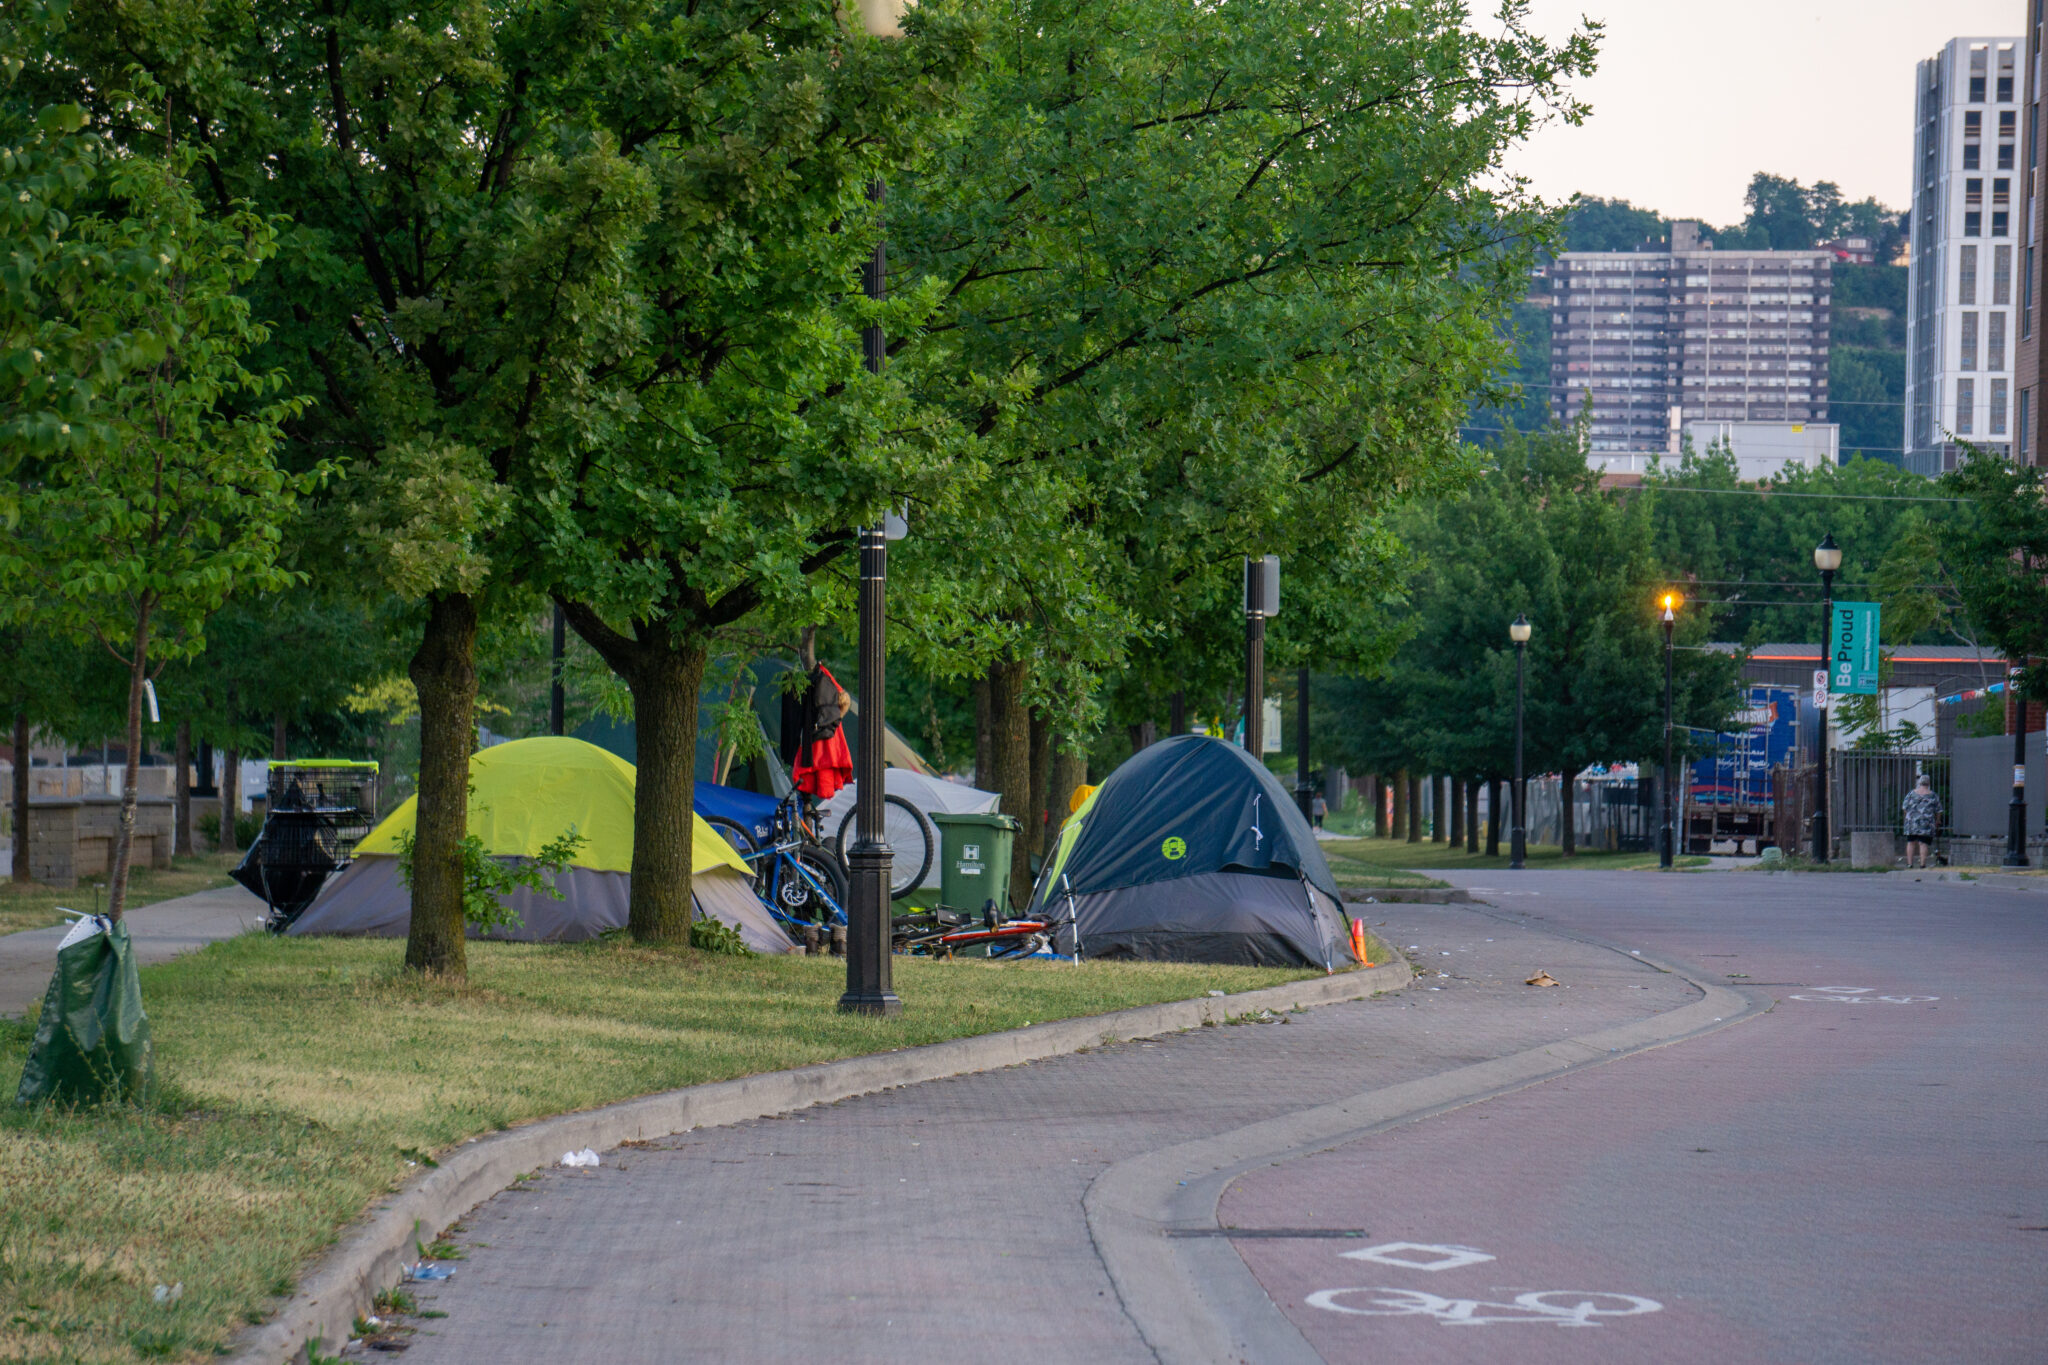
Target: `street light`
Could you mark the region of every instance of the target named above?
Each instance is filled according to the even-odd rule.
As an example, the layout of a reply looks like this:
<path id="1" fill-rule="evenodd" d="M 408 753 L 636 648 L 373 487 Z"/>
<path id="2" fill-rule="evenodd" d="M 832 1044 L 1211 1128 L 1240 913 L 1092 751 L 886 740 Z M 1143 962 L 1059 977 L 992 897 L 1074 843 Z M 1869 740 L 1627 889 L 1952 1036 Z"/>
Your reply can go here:
<path id="1" fill-rule="evenodd" d="M 2014 713 L 2013 786 L 2010 800 L 2007 846 L 2002 865 L 2009 867 L 2026 867 L 2030 864 L 2026 852 L 2026 704 L 2021 695 L 2023 668 L 2016 664 L 2009 668 L 2007 694 Z"/>
<path id="2" fill-rule="evenodd" d="M 1524 870 L 1526 865 L 1525 798 L 1523 763 L 1525 672 L 1526 647 L 1532 633 L 1532 627 L 1525 614 L 1519 614 L 1508 630 L 1516 652 L 1516 697 L 1514 739 L 1514 767 L 1512 795 L 1511 870 Z"/>
<path id="3" fill-rule="evenodd" d="M 1816 863 L 1829 863 L 1828 798 L 1828 722 L 1827 718 L 1832 630 L 1832 584 L 1834 575 L 1841 565 L 1843 553 L 1829 532 L 1813 552 L 1813 560 L 1821 575 L 1823 590 L 1823 623 L 1820 652 L 1821 668 L 1816 678 L 1819 759 L 1816 769 L 1812 842 L 1812 857 Z"/>
<path id="4" fill-rule="evenodd" d="M 895 528 L 886 521 L 859 530 L 858 646 L 862 703 L 859 709 L 861 751 L 858 759 L 855 844 L 847 852 L 848 875 L 846 987 L 839 1001 L 840 1012 L 896 1016 L 903 1007 L 892 987 L 890 892 L 892 853 L 885 831 L 886 566 L 888 540 Z M 911 0 L 859 0 L 861 26 L 873 38 L 902 37 L 900 19 Z M 887 290 L 886 241 L 879 238 L 863 271 L 865 294 L 871 300 L 884 300 Z M 870 374 L 880 376 L 885 364 L 885 339 L 879 322 L 863 330 L 864 361 Z M 866 191 L 879 214 L 886 197 L 885 184 L 877 178 Z"/>
<path id="5" fill-rule="evenodd" d="M 1673 736 L 1674 732 L 1673 697 L 1675 611 L 1682 599 L 1676 592 L 1667 592 L 1662 599 L 1662 620 L 1666 649 L 1663 771 L 1661 776 L 1663 825 L 1659 859 L 1661 869 L 1673 868 L 1675 851 Z"/>

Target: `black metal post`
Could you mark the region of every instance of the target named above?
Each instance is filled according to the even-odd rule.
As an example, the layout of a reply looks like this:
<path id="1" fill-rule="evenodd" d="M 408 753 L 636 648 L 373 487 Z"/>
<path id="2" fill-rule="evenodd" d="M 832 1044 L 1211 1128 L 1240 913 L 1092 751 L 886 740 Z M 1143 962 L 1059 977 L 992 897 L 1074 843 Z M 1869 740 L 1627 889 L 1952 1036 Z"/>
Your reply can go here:
<path id="1" fill-rule="evenodd" d="M 564 666 L 566 642 L 566 626 L 565 615 L 560 605 L 554 607 L 551 662 L 550 733 L 558 737 L 565 734 L 565 707 Z"/>
<path id="2" fill-rule="evenodd" d="M 1296 797 L 1302 816 L 1313 823 L 1312 805 L 1314 792 L 1312 787 L 1309 748 L 1310 670 L 1304 666 L 1298 670 L 1296 741 L 1297 752 Z"/>
<path id="3" fill-rule="evenodd" d="M 1173 692 L 1170 700 L 1169 723 L 1170 734 L 1177 735 L 1187 733 L 1185 698 L 1185 691 L 1177 689 Z"/>
<path id="4" fill-rule="evenodd" d="M 1263 608 L 1265 598 L 1263 557 L 1253 556 L 1247 562 L 1244 737 L 1244 747 L 1258 761 L 1263 762 L 1262 722 L 1263 710 L 1265 618 Z"/>
<path id="5" fill-rule="evenodd" d="M 2013 788 L 2009 806 L 2007 847 L 2002 864 L 2008 867 L 2028 867 L 2029 861 L 2026 851 L 2026 705 L 2020 693 L 2022 668 L 2016 666 L 2010 669 L 2008 677 L 2008 695 L 2014 718 L 2013 771 Z"/>
<path id="6" fill-rule="evenodd" d="M 1828 812 L 1829 786 L 1828 689 L 1824 683 L 1822 704 L 1818 717 L 1818 761 L 1816 766 L 1815 811 L 1813 819 L 1812 856 L 1815 862 L 1823 864 L 1830 862 L 1830 846 Z M 1832 590 L 1833 570 L 1823 570 L 1823 625 L 1820 652 L 1823 673 L 1832 674 L 1831 644 L 1832 638 Z"/>
<path id="7" fill-rule="evenodd" d="M 1663 827 L 1660 854 L 1660 867 L 1667 870 L 1673 867 L 1675 854 L 1674 791 L 1675 772 L 1673 758 L 1674 714 L 1673 708 L 1674 640 L 1675 623 L 1668 607 L 1663 624 L 1666 643 L 1663 770 L 1661 784 Z"/>
<path id="8" fill-rule="evenodd" d="M 1524 744 L 1524 718 L 1526 642 L 1516 640 L 1516 701 L 1514 735 L 1514 771 L 1512 797 L 1511 870 L 1523 870 L 1526 865 L 1525 790 L 1523 748 Z"/>
<path id="9" fill-rule="evenodd" d="M 884 827 L 885 796 L 886 598 L 887 539 L 883 525 L 862 528 L 859 538 L 858 641 L 861 701 L 859 712 L 860 751 L 857 763 L 856 839 L 847 856 L 849 868 L 846 988 L 838 1004 L 841 1011 L 877 1015 L 899 1015 L 903 1004 L 893 991 L 890 949 L 890 878 L 892 855 Z M 878 240 L 863 275 L 867 298 L 886 298 L 886 245 Z M 881 374 L 885 359 L 883 330 L 878 324 L 863 331 L 864 358 L 870 374 Z M 869 186 L 868 198 L 878 206 L 884 202 L 886 189 L 878 179 Z"/>

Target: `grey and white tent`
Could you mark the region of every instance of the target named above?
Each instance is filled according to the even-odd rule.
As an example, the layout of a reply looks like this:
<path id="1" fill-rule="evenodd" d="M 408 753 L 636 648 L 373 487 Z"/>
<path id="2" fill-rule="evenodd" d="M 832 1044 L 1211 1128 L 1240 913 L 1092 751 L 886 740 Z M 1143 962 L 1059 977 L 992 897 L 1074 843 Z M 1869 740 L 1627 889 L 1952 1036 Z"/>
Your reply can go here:
<path id="1" fill-rule="evenodd" d="M 1083 956 L 1333 968 L 1349 958 L 1342 900 L 1322 851 L 1294 801 L 1262 764 L 1240 748 L 1210 737 L 1184 734 L 1146 747 L 1111 774 L 1070 817 L 1033 893 L 1032 914 L 1057 919 L 1072 913 L 1077 924 L 1060 934 L 1060 951 L 1072 952 L 1076 933 Z"/>

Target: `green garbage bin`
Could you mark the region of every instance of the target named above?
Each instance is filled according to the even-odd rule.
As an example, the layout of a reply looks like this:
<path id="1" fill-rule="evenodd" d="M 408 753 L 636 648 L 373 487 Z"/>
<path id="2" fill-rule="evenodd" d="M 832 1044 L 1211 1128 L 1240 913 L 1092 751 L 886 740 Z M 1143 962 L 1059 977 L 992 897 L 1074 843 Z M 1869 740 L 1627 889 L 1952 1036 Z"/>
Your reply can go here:
<path id="1" fill-rule="evenodd" d="M 1000 916 L 1010 911 L 1007 893 L 1015 837 L 1021 827 L 1014 817 L 999 813 L 955 813 L 933 812 L 929 815 L 941 836 L 941 904 L 952 909 L 978 913 L 993 899 Z"/>

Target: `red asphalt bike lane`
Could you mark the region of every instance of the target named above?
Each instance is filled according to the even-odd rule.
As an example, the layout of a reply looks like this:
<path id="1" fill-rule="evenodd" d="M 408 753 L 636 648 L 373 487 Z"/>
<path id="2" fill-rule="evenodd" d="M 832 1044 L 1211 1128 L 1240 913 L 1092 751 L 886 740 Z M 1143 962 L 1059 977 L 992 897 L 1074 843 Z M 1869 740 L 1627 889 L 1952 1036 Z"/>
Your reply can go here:
<path id="1" fill-rule="evenodd" d="M 1327 1361 L 2040 1361 L 2048 1358 L 2048 1096 L 2043 1087 L 2048 895 L 1845 875 L 1543 873 L 1462 878 L 1507 917 L 1685 963 L 1697 974 L 1776 999 L 1771 1011 L 1704 1036 L 1626 1057 L 1240 1177 L 1218 1209 L 1224 1227 L 1281 1233 L 1232 1241 L 1267 1293 Z M 1364 1234 L 1329 1239 L 1301 1235 L 1324 1227 Z"/>

